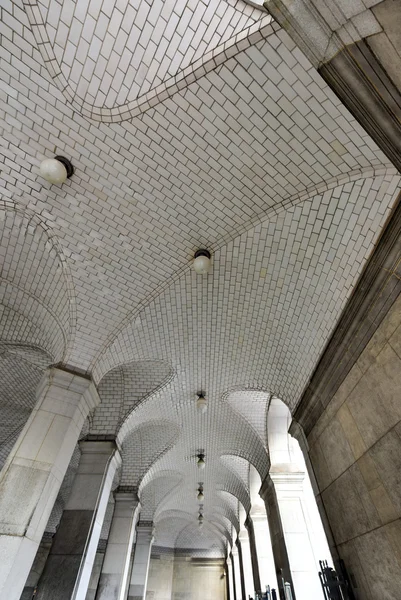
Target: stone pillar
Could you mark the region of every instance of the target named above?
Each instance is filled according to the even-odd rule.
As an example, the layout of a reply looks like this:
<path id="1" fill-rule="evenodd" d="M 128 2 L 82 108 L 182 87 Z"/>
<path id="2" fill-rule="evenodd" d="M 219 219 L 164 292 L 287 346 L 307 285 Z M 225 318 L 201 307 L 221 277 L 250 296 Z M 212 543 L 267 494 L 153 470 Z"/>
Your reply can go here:
<path id="1" fill-rule="evenodd" d="M 266 479 L 261 488 L 261 495 L 271 507 L 276 503 L 274 520 L 281 522 L 275 524 L 282 532 L 282 539 L 276 541 L 280 548 L 282 562 L 280 566 L 283 570 L 285 578 L 293 584 L 297 600 L 322 600 L 322 591 L 318 575 L 318 569 L 314 556 L 306 520 L 308 512 L 305 503 L 303 488 L 304 472 L 292 471 L 277 472 L 272 468 L 270 472 L 270 478 Z"/>
<path id="2" fill-rule="evenodd" d="M 253 588 L 256 593 L 261 593 L 260 573 L 259 572 L 258 558 L 257 554 L 255 536 L 254 528 L 252 519 L 249 514 L 245 522 L 245 526 L 248 533 L 249 542 L 251 557 L 253 580 Z"/>
<path id="3" fill-rule="evenodd" d="M 244 600 L 248 599 L 247 598 L 245 586 L 245 580 L 244 571 L 243 556 L 241 542 L 237 537 L 236 543 L 238 554 L 239 567 L 241 592 L 242 598 Z"/>
<path id="4" fill-rule="evenodd" d="M 46 371 L 37 389 L 37 403 L 8 458 L 0 474 L 0 597 L 9 600 L 19 600 L 44 532 L 60 487 L 85 420 L 89 412 L 97 406 L 99 399 L 95 386 L 89 379 L 57 368 L 51 368 Z"/>
<path id="5" fill-rule="evenodd" d="M 318 560 L 327 560 L 330 564 L 330 560 L 339 561 L 338 551 L 322 499 L 309 453 L 309 445 L 302 426 L 293 418 L 289 429 L 289 433 L 298 443 L 306 469 L 306 476 L 304 482 L 304 492 L 307 501 L 312 523 L 311 529 L 309 533 L 312 540 L 315 557 L 318 556 Z"/>
<path id="6" fill-rule="evenodd" d="M 123 600 L 127 597 L 130 565 L 132 550 L 140 507 L 139 501 L 135 492 L 123 492 L 117 491 L 114 496 L 115 498 L 115 507 L 104 559 L 96 596 L 96 600 Z"/>
<path id="7" fill-rule="evenodd" d="M 229 596 L 230 600 L 235 600 L 234 588 L 233 579 L 233 573 L 231 556 L 230 554 L 226 561 L 227 567 L 227 574 L 228 580 Z"/>
<path id="8" fill-rule="evenodd" d="M 40 544 L 33 563 L 31 570 L 29 574 L 23 591 L 20 600 L 31 600 L 36 592 L 37 585 L 47 560 L 51 547 L 52 541 L 51 536 L 46 536 L 46 533 Z"/>
<path id="9" fill-rule="evenodd" d="M 254 531 L 257 557 L 260 577 L 261 591 L 264 592 L 267 585 L 277 590 L 276 566 L 273 554 L 272 544 L 268 520 L 265 512 L 256 512 L 252 514 L 252 519 Z"/>
<path id="10" fill-rule="evenodd" d="M 237 600 L 237 596 L 235 568 L 234 561 L 233 553 L 231 552 L 229 556 L 230 556 L 231 568 L 231 572 L 232 592 L 232 599 Z"/>
<path id="11" fill-rule="evenodd" d="M 154 539 L 154 531 L 153 524 L 145 523 L 137 523 L 136 540 L 128 597 L 128 600 L 145 600 L 147 587 L 151 550 Z"/>
<path id="12" fill-rule="evenodd" d="M 235 545 L 232 550 L 234 576 L 235 582 L 236 600 L 246 600 L 242 598 L 241 573 L 241 569 L 240 566 L 238 550 Z"/>
<path id="13" fill-rule="evenodd" d="M 35 600 L 85 600 L 106 510 L 116 470 L 121 465 L 121 458 L 114 441 L 85 441 L 80 443 L 81 457 L 79 466 L 75 477 L 70 496 L 66 504 L 59 526 L 55 535 L 48 559 L 39 583 Z"/>
<path id="14" fill-rule="evenodd" d="M 244 597 L 246 600 L 250 597 L 254 598 L 255 589 L 254 584 L 252 568 L 251 553 L 250 546 L 249 537 L 248 533 L 246 529 L 242 529 L 239 534 L 239 538 L 241 550 L 242 558 L 245 592 Z"/>
<path id="15" fill-rule="evenodd" d="M 230 576 L 228 563 L 226 559 L 224 566 L 225 575 L 226 583 L 226 589 L 225 594 L 226 600 L 231 600 L 230 580 L 229 579 Z"/>

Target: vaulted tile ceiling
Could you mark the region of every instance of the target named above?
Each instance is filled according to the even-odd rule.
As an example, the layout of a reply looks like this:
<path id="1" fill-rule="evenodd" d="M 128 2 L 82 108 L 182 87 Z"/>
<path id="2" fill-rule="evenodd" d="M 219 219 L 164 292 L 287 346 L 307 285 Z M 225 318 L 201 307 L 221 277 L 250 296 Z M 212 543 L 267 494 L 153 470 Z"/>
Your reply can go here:
<path id="1" fill-rule="evenodd" d="M 1 211 L 0 356 L 2 422 L 0 456 L 3 460 L 33 407 L 37 382 L 47 364 L 60 363 L 92 374 L 103 401 L 86 427 L 91 434 L 115 435 L 122 447 L 123 467 L 116 484 L 138 487 L 142 501 L 142 519 L 155 521 L 158 548 L 185 550 L 196 555 L 220 555 L 238 527 L 238 501 L 249 510 L 249 463 L 264 477 L 268 468 L 266 413 L 272 394 L 294 409 L 391 209 L 400 185 L 400 178 L 366 133 L 362 130 L 283 31 L 264 11 L 237 0 L 193 2 L 66 0 L 16 1 L 2 2 L 3 156 Z M 72 159 L 76 174 L 62 186 L 50 185 L 38 176 L 39 161 L 58 153 Z M 212 270 L 207 276 L 196 275 L 190 265 L 195 250 L 204 247 L 212 252 Z M 196 489 L 201 481 L 205 487 L 205 527 L 198 533 Z M 196 392 L 204 390 L 210 407 L 204 416 L 196 412 Z M 201 449 L 206 455 L 206 470 L 197 471 L 195 457 Z"/>

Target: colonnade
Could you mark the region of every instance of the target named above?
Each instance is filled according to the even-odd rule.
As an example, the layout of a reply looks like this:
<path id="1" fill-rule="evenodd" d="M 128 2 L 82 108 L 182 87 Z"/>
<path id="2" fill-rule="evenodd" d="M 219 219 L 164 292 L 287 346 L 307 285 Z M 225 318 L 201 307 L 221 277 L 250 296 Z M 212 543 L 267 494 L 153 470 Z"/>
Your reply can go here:
<path id="1" fill-rule="evenodd" d="M 140 520 L 140 503 L 134 489 L 117 489 L 114 494 L 115 506 L 106 549 L 96 586 L 91 584 L 98 545 L 115 474 L 121 463 L 120 451 L 114 441 L 98 439 L 80 441 L 81 459 L 72 487 L 37 586 L 35 600 L 145 600 L 151 553 L 154 536 L 153 523 Z M 329 551 L 323 535 L 319 531 L 319 521 L 306 468 L 299 446 L 288 434 L 288 410 L 276 402 L 272 404 L 269 435 L 271 439 L 270 473 L 262 483 L 256 470 L 250 465 L 250 490 L 251 508 L 247 515 L 241 506 L 239 513 L 240 528 L 227 558 L 226 571 L 227 580 L 226 592 L 231 600 L 243 600 L 265 591 L 266 586 L 277 589 L 282 577 L 291 584 L 296 600 L 321 600 L 322 594 L 318 577 L 318 559 L 329 559 Z M 24 594 L 24 588 L 59 490 L 86 417 L 100 402 L 95 386 L 88 378 L 56 368 L 50 368 L 45 374 L 37 392 L 37 403 L 0 474 L 0 596 L 12 600 L 20 600 L 33 593 L 31 589 Z"/>

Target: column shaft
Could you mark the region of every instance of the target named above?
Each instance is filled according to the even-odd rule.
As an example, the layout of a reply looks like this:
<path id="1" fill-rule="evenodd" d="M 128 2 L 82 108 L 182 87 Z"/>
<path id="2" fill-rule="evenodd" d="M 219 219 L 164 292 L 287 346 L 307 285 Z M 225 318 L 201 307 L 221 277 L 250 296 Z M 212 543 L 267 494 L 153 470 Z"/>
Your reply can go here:
<path id="1" fill-rule="evenodd" d="M 246 595 L 245 582 L 244 569 L 243 558 L 241 542 L 237 538 L 236 543 L 238 554 L 239 569 L 240 575 L 241 592 L 242 598 L 244 600 L 246 600 L 247 596 Z"/>
<path id="2" fill-rule="evenodd" d="M 231 600 L 230 586 L 229 575 L 230 577 L 229 570 L 227 560 L 224 565 L 225 576 L 226 582 L 226 593 L 225 591 L 226 596 L 226 600 Z"/>
<path id="3" fill-rule="evenodd" d="M 80 443 L 82 455 L 74 483 L 57 531 L 53 539 L 53 544 L 43 573 L 38 585 L 38 591 L 35 600 L 85 600 L 105 514 L 116 470 L 121 463 L 121 458 L 114 442 L 106 441 L 86 441 Z"/>
<path id="4" fill-rule="evenodd" d="M 87 415 L 100 401 L 95 387 L 89 379 L 54 367 L 46 371 L 37 391 L 37 403 L 7 460 L 0 474 L 0 597 L 10 600 L 19 600 L 49 518 L 60 487 Z"/>
<path id="5" fill-rule="evenodd" d="M 255 537 L 254 527 L 252 519 L 249 514 L 245 522 L 245 526 L 248 533 L 250 549 L 252 566 L 253 582 L 254 583 L 253 588 L 254 592 L 261 593 L 261 588 L 259 568 Z"/>
<path id="6" fill-rule="evenodd" d="M 264 592 L 268 586 L 277 590 L 277 581 L 276 570 L 277 566 L 274 559 L 273 554 L 272 543 L 267 515 L 264 513 L 257 513 L 252 515 L 258 564 L 260 576 L 261 591 Z"/>
<path id="7" fill-rule="evenodd" d="M 236 599 L 239 600 L 246 600 L 242 597 L 241 574 L 239 556 L 238 551 L 235 546 L 232 551 L 233 559 L 233 564 L 235 581 Z"/>
<path id="8" fill-rule="evenodd" d="M 242 529 L 239 534 L 239 539 L 241 543 L 242 559 L 244 577 L 245 593 L 245 598 L 254 597 L 255 590 L 253 577 L 250 545 L 248 533 L 246 529 Z"/>
<path id="9" fill-rule="evenodd" d="M 139 523 L 137 527 L 135 548 L 131 576 L 129 590 L 128 600 L 145 600 L 151 552 L 151 548 L 153 543 L 153 524 L 143 524 Z"/>
<path id="10" fill-rule="evenodd" d="M 237 596 L 235 568 L 234 559 L 232 552 L 230 554 L 231 567 L 231 571 L 232 589 L 233 593 L 232 596 L 234 600 L 237 600 L 238 596 Z"/>
<path id="11" fill-rule="evenodd" d="M 96 595 L 96 600 L 125 600 L 127 595 L 131 555 L 135 534 L 135 530 L 140 508 L 139 502 L 136 493 L 130 492 L 117 492 L 115 495 L 115 505 L 114 512 L 98 587 Z"/>
<path id="12" fill-rule="evenodd" d="M 228 587 L 229 591 L 229 596 L 230 600 L 235 600 L 234 588 L 233 583 L 233 573 L 231 557 L 228 557 L 226 562 L 227 566 Z"/>
<path id="13" fill-rule="evenodd" d="M 271 472 L 270 476 L 274 486 L 277 499 L 278 509 L 288 557 L 289 566 L 297 600 L 321 600 L 322 591 L 318 575 L 318 565 L 315 559 L 308 528 L 307 517 L 308 512 L 306 507 L 303 487 L 304 473 L 283 473 Z"/>

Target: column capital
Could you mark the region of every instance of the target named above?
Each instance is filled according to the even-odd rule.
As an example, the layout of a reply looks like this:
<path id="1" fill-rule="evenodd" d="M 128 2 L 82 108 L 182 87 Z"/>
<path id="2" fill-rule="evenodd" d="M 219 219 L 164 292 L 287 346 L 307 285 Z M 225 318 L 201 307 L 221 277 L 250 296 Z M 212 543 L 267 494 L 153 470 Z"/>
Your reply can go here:
<path id="1" fill-rule="evenodd" d="M 270 471 L 270 476 L 271 480 L 275 487 L 280 489 L 281 491 L 286 490 L 297 490 L 301 491 L 303 488 L 303 482 L 305 478 L 305 471 L 295 470 L 291 471 L 289 470 L 276 472 L 274 471 Z"/>
<path id="2" fill-rule="evenodd" d="M 269 473 L 266 477 L 262 483 L 259 493 L 260 497 L 264 500 L 265 504 L 267 504 L 269 494 L 271 493 L 273 485 L 273 483 Z"/>
<path id="3" fill-rule="evenodd" d="M 248 532 L 250 531 L 248 530 L 252 530 L 253 526 L 253 524 L 252 517 L 250 513 L 248 513 L 246 518 L 244 522 L 244 524 Z"/>
<path id="4" fill-rule="evenodd" d="M 125 502 L 123 501 L 132 502 L 138 504 L 140 503 L 137 492 L 137 488 L 133 486 L 120 486 L 114 491 L 113 495 L 116 502 Z"/>
<path id="5" fill-rule="evenodd" d="M 238 535 L 238 538 L 237 538 L 242 545 L 242 542 L 249 542 L 249 536 L 248 532 L 246 528 L 242 529 L 241 529 Z"/>
<path id="6" fill-rule="evenodd" d="M 288 432 L 291 436 L 297 440 L 302 451 L 304 456 L 309 453 L 309 445 L 306 436 L 302 427 L 293 417 Z"/>
<path id="7" fill-rule="evenodd" d="M 79 441 L 79 447 L 82 454 L 102 454 L 106 453 L 111 454 L 113 450 L 117 450 L 117 445 L 115 441 L 97 440 L 96 441 L 92 440 L 83 439 Z"/>
<path id="8" fill-rule="evenodd" d="M 148 539 L 150 543 L 153 543 L 155 531 L 155 527 L 153 521 L 139 521 L 136 526 L 137 534 L 137 543 L 139 536 L 143 541 Z"/>
<path id="9" fill-rule="evenodd" d="M 87 405 L 88 411 L 92 410 L 101 402 L 95 385 L 89 376 L 66 369 L 58 367 L 51 367 L 45 371 L 45 375 L 38 389 L 38 395 L 46 385 L 54 385 L 69 392 L 74 392 L 84 397 Z"/>

